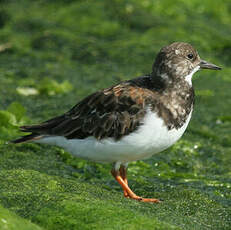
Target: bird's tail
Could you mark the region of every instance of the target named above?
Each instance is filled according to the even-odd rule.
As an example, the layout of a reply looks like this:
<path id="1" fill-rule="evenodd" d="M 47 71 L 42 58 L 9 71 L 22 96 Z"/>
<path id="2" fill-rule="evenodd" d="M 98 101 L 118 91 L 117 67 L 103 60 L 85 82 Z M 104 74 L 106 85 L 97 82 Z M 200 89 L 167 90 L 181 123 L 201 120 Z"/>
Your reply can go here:
<path id="1" fill-rule="evenodd" d="M 58 124 L 64 120 L 65 116 L 66 115 L 62 115 L 57 117 L 56 117 L 44 122 L 40 124 L 34 125 L 30 125 L 22 126 L 20 127 L 20 131 L 25 132 L 31 132 L 31 134 L 23 136 L 15 140 L 10 141 L 13 143 L 20 143 L 25 142 L 38 140 L 46 136 L 52 135 L 51 131 L 53 127 L 57 126 Z"/>
<path id="2" fill-rule="evenodd" d="M 33 133 L 25 136 L 23 136 L 21 137 L 11 141 L 10 142 L 15 144 L 20 143 L 31 141 L 37 140 L 43 138 L 41 137 L 45 137 L 44 136 L 40 134 Z"/>

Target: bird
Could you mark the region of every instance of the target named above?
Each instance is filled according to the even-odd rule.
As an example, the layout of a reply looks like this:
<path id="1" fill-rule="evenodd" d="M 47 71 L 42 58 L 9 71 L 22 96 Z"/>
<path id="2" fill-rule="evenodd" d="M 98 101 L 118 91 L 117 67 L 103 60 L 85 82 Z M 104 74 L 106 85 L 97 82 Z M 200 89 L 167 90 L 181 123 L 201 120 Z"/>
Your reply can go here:
<path id="1" fill-rule="evenodd" d="M 73 156 L 86 159 L 91 161 L 112 164 L 111 174 L 121 186 L 125 197 L 142 202 L 159 203 L 162 199 L 150 198 L 146 198 L 136 195 L 128 185 L 127 174 L 127 169 L 129 162 L 146 159 L 151 157 L 155 154 L 163 151 L 171 146 L 180 139 L 187 127 L 191 118 L 194 105 L 194 90 L 192 84 L 192 77 L 195 72 L 202 69 L 221 70 L 221 67 L 201 59 L 196 49 L 190 44 L 183 42 L 175 42 L 162 48 L 157 55 L 153 65 L 151 73 L 143 76 L 120 82 L 110 87 L 98 91 L 84 98 L 64 114 L 57 116 L 39 124 L 22 126 L 19 128 L 23 132 L 29 132 L 31 133 L 12 141 L 13 143 L 32 142 L 55 145 L 63 148 L 70 152 Z"/>

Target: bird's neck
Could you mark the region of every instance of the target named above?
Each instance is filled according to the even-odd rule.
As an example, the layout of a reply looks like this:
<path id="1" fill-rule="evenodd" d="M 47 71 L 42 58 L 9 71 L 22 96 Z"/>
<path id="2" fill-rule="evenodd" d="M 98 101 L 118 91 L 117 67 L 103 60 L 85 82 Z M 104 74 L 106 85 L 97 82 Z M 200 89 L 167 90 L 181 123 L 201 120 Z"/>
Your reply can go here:
<path id="1" fill-rule="evenodd" d="M 174 90 L 175 92 L 185 90 L 187 91 L 192 88 L 191 78 L 192 78 L 193 73 L 185 77 L 176 77 L 176 76 L 165 73 L 159 73 L 153 72 L 150 74 L 150 78 L 151 84 L 155 90 L 158 89 L 162 91 L 172 91 Z"/>

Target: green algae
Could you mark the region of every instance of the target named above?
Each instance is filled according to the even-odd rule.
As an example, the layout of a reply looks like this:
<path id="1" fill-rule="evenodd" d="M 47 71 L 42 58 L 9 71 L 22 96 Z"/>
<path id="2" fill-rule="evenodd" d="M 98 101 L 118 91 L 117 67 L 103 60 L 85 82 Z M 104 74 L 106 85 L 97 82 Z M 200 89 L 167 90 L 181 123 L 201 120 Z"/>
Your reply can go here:
<path id="1" fill-rule="evenodd" d="M 230 0 L 216 1 L 168 1 L 135 0 L 89 1 L 34 1 L 22 0 L 20 1 L 1 1 L 0 20 L 0 51 L 0 201 L 0 219 L 6 220 L 10 229 L 56 229 L 230 229 L 231 221 L 231 194 L 230 190 L 231 138 L 230 113 L 231 102 L 230 91 L 231 70 L 228 66 L 230 62 L 231 33 Z M 128 79 L 150 72 L 154 57 L 160 47 L 174 41 L 184 41 L 192 43 L 198 50 L 202 58 L 224 67 L 220 72 L 205 71 L 197 73 L 193 83 L 196 90 L 196 103 L 192 120 L 183 138 L 171 148 L 145 161 L 131 162 L 128 172 L 129 182 L 133 190 L 140 195 L 164 199 L 162 203 L 157 205 L 140 203 L 124 199 L 120 188 L 110 175 L 110 165 L 99 164 L 75 158 L 60 148 L 30 143 L 15 146 L 6 142 L 19 136 L 18 126 L 28 123 L 40 122 L 70 109 L 77 101 L 96 90 L 107 87 L 120 81 Z M 0 224 L 0 229 L 7 229 L 4 224 Z"/>
<path id="2" fill-rule="evenodd" d="M 0 207 L 0 229 L 3 230 L 10 230 L 14 229 L 23 230 L 41 230 L 44 229 L 34 224 L 27 220 L 23 219 L 6 209 L 1 206 Z"/>
<path id="3" fill-rule="evenodd" d="M 8 140 L 16 135 L 19 135 L 20 133 L 18 129 L 18 127 L 28 121 L 28 119 L 25 114 L 26 111 L 25 110 L 23 106 L 19 103 L 15 101 L 10 104 L 6 110 L 0 110 L 0 137 L 2 141 L 4 140 Z"/>

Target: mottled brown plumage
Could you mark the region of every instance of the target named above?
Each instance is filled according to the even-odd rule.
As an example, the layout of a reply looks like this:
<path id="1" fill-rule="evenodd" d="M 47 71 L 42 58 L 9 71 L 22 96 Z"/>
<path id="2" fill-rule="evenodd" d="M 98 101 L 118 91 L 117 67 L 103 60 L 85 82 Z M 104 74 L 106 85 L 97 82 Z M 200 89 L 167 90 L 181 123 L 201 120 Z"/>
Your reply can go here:
<path id="1" fill-rule="evenodd" d="M 184 43 L 174 43 L 161 49 L 153 65 L 153 72 L 149 75 L 123 82 L 111 87 L 95 93 L 85 98 L 66 113 L 38 125 L 26 126 L 21 127 L 21 131 L 32 132 L 32 137 L 41 136 L 54 135 L 63 136 L 69 139 L 83 139 L 92 135 L 99 140 L 107 137 L 111 137 L 118 141 L 123 136 L 129 134 L 134 131 L 140 126 L 148 109 L 157 113 L 164 121 L 169 130 L 173 128 L 178 129 L 183 125 L 189 114 L 192 108 L 194 100 L 194 92 L 192 86 L 187 83 L 184 78 L 200 63 L 200 59 L 198 53 L 190 44 Z M 25 139 L 19 139 L 14 142 L 22 141 Z"/>
<path id="2" fill-rule="evenodd" d="M 63 115 L 45 122 L 39 125 L 25 126 L 21 127 L 22 132 L 23 131 L 31 132 L 44 135 L 57 135 L 64 136 L 70 139 L 75 138 L 83 139 L 89 136 L 93 136 L 99 139 L 110 137 L 117 139 L 134 131 L 141 124 L 148 107 L 153 111 L 157 112 L 164 120 L 169 129 L 178 128 L 182 126 L 187 116 L 190 112 L 194 96 L 192 88 L 179 81 L 179 86 L 186 89 L 184 91 L 176 93 L 174 87 L 165 90 L 141 88 L 139 82 L 142 80 L 146 85 L 151 80 L 151 75 L 124 82 L 110 88 L 95 93 L 89 96 L 76 105 L 68 112 Z M 175 101 L 177 99 L 179 105 L 175 108 Z M 173 96 L 175 100 L 172 100 Z"/>

